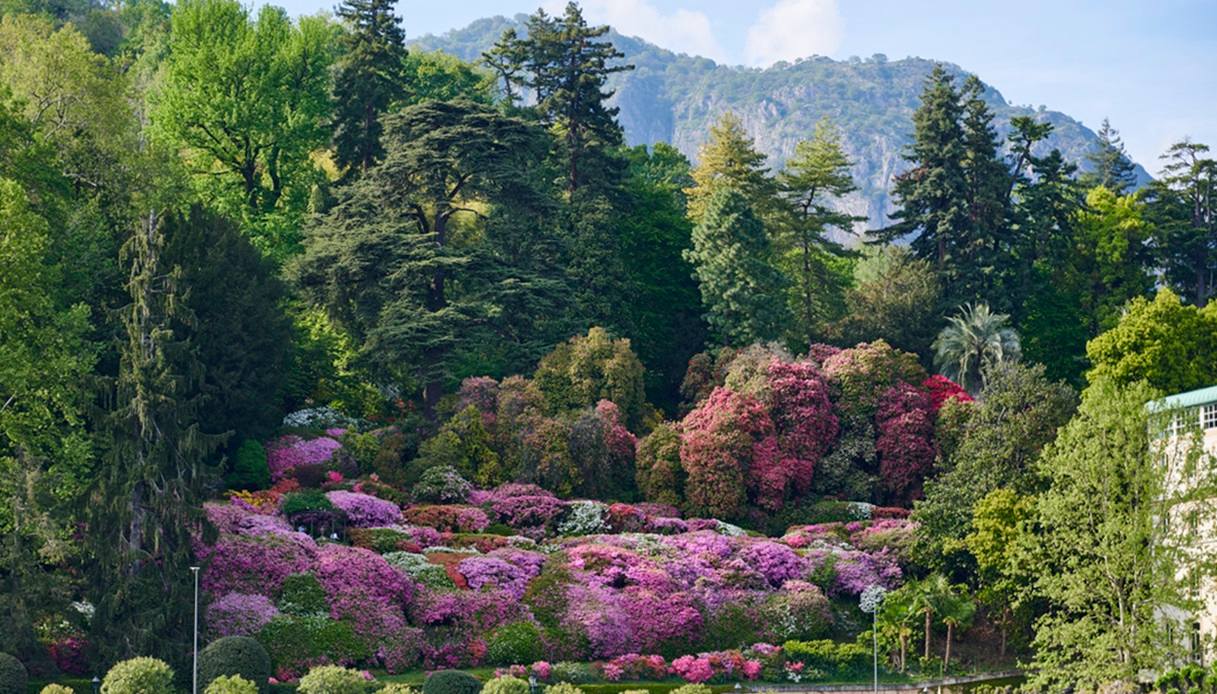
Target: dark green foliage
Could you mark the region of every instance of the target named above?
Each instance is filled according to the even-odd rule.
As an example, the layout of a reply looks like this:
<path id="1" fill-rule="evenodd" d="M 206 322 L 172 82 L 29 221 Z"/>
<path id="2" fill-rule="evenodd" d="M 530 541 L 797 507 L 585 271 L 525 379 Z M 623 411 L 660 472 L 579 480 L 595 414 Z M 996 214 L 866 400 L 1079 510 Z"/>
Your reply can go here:
<path id="1" fill-rule="evenodd" d="M 740 192 L 728 188 L 712 193 L 701 221 L 693 230 L 693 246 L 685 254 L 699 283 L 707 321 L 716 337 L 722 344 L 738 346 L 775 339 L 780 335 L 787 314 L 785 304 L 772 299 L 785 293 L 786 280 L 774 265 L 773 251 L 763 225 L 752 206 Z"/>
<path id="2" fill-rule="evenodd" d="M 434 468 L 453 468 L 460 476 L 473 481 L 484 487 L 493 487 L 509 480 L 498 455 L 491 445 L 490 434 L 484 425 L 482 416 L 474 405 L 470 405 L 444 424 L 436 434 L 420 446 L 418 456 L 410 465 L 409 477 L 410 481 L 421 480 L 426 473 Z"/>
<path id="3" fill-rule="evenodd" d="M 233 458 L 232 469 L 225 479 L 229 488 L 239 490 L 254 490 L 266 488 L 270 483 L 270 473 L 267 462 L 267 454 L 261 443 L 253 439 L 245 439 L 237 450 Z"/>
<path id="4" fill-rule="evenodd" d="M 11 655 L 0 652 L 0 694 L 26 694 L 28 685 L 28 675 L 25 668 L 19 660 Z"/>
<path id="5" fill-rule="evenodd" d="M 920 563 L 964 578 L 972 568 L 961 541 L 971 530 L 971 514 L 976 502 L 998 487 L 1006 487 L 1021 493 L 1034 493 L 1042 489 L 1043 481 L 1033 466 L 1044 445 L 1054 439 L 1058 428 L 1066 423 L 1074 412 L 1077 396 L 1070 386 L 1048 380 L 1043 366 L 1032 367 L 1011 363 L 992 370 L 976 403 L 948 403 L 940 413 L 940 429 L 945 420 L 960 430 L 941 437 L 950 443 L 941 449 L 938 476 L 926 483 L 925 498 L 917 503 L 912 517 L 919 523 L 915 553 Z M 947 413 L 954 408 L 958 408 L 958 417 Z"/>
<path id="6" fill-rule="evenodd" d="M 422 687 L 422 694 L 478 694 L 482 687 L 481 682 L 471 674 L 462 671 L 452 670 L 441 670 L 430 673 L 426 678 Z"/>
<path id="7" fill-rule="evenodd" d="M 185 305 L 193 315 L 190 339 L 198 359 L 205 367 L 200 386 L 203 396 L 199 418 L 201 430 L 213 433 L 231 432 L 231 441 L 268 437 L 283 415 L 280 404 L 292 342 L 292 327 L 282 307 L 286 291 L 272 266 L 233 224 L 195 205 L 167 237 L 163 261 L 167 267 L 179 266 L 181 287 L 188 288 Z"/>
<path id="8" fill-rule="evenodd" d="M 304 490 L 287 494 L 284 498 L 281 508 L 281 513 L 289 519 L 298 514 L 322 511 L 331 511 L 335 508 L 323 491 L 316 489 L 304 489 Z"/>
<path id="9" fill-rule="evenodd" d="M 327 613 L 328 609 L 327 597 L 323 588 L 312 574 L 303 573 L 290 575 L 284 579 L 278 600 L 278 607 L 283 613 L 296 616 Z"/>
<path id="10" fill-rule="evenodd" d="M 679 430 L 674 423 L 665 422 L 660 424 L 648 435 L 639 442 L 635 465 L 637 487 L 645 499 L 650 502 L 678 505 L 684 497 L 684 482 L 685 472 L 679 459 L 680 441 Z"/>
<path id="11" fill-rule="evenodd" d="M 407 86 L 405 61 L 407 57 L 400 20 L 393 12 L 393 3 L 389 0 L 342 0 L 337 9 L 337 15 L 347 23 L 348 32 L 344 39 L 346 51 L 335 67 L 333 96 L 336 109 L 334 116 L 334 134 L 335 158 L 338 165 L 362 172 L 374 165 L 383 155 L 381 141 L 382 128 L 380 118 L 392 104 L 405 96 Z"/>
<path id="12" fill-rule="evenodd" d="M 336 661 L 360 660 L 368 655 L 366 647 L 354 633 L 348 624 L 330 619 L 327 615 L 309 615 L 297 617 L 284 616 L 275 618 L 260 631 L 256 637 L 269 653 L 275 671 L 285 668 L 300 672 L 323 656 Z"/>
<path id="13" fill-rule="evenodd" d="M 517 621 L 500 626 L 487 637 L 487 658 L 489 663 L 499 665 L 530 664 L 542 658 L 543 654 L 540 630 L 533 621 Z"/>
<path id="14" fill-rule="evenodd" d="M 268 691 L 267 679 L 273 674 L 271 659 L 265 648 L 255 638 L 237 636 L 219 638 L 207 645 L 199 654 L 198 666 L 200 690 L 204 690 L 211 681 L 221 676 L 237 675 L 255 684 L 262 693 Z"/>
<path id="15" fill-rule="evenodd" d="M 1208 156 L 1210 147 L 1185 139 L 1172 145 L 1162 157 L 1166 163 L 1160 176 L 1148 189 L 1149 217 L 1156 226 L 1155 241 L 1158 251 L 1158 261 L 1163 267 L 1167 283 L 1181 296 L 1197 306 L 1204 306 L 1217 291 L 1213 278 L 1217 270 L 1217 246 L 1212 242 L 1217 233 L 1217 161 Z"/>
<path id="16" fill-rule="evenodd" d="M 186 304 L 187 289 L 164 255 L 169 240 L 178 234 L 189 234 L 190 217 L 166 215 L 150 211 L 132 232 L 123 251 L 131 272 L 127 286 L 131 303 L 121 311 L 118 375 L 112 395 L 114 406 L 104 424 L 107 462 L 97 480 L 89 506 L 89 555 L 86 567 L 90 597 L 97 609 L 91 624 L 102 659 L 113 661 L 129 655 L 162 655 L 176 663 L 187 653 L 191 606 L 192 530 L 202 524 L 201 490 L 216 474 L 207 462 L 222 439 L 204 431 L 200 424 L 204 371 L 191 342 L 194 319 Z"/>
<path id="17" fill-rule="evenodd" d="M 497 217 L 495 204 L 526 204 L 541 194 L 529 187 L 530 173 L 544 152 L 545 136 L 536 126 L 466 100 L 447 103 L 429 102 L 406 109 L 386 119 L 385 159 L 340 193 L 339 202 L 309 230 L 305 254 L 290 271 L 308 299 L 323 307 L 361 346 L 360 358 L 380 375 L 419 384 L 428 413 L 432 412 L 446 384 L 455 379 L 461 349 L 474 349 L 484 335 L 478 328 L 487 324 L 510 294 L 475 265 L 485 247 L 462 231 L 465 219 L 476 225 L 483 217 L 474 206 L 489 205 L 489 219 Z"/>

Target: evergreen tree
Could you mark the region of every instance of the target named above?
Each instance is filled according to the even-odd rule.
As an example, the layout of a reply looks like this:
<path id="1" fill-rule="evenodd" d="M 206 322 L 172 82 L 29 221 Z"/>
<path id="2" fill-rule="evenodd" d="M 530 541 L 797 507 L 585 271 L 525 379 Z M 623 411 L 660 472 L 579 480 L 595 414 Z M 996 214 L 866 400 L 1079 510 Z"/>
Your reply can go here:
<path id="1" fill-rule="evenodd" d="M 726 112 L 712 125 L 707 139 L 699 148 L 697 165 L 692 170 L 693 185 L 686 189 L 688 214 L 694 224 L 700 222 L 707 209 L 710 198 L 721 189 L 729 188 L 741 193 L 752 207 L 763 216 L 772 210 L 773 197 L 776 191 L 775 183 L 768 175 L 764 154 L 756 150 L 752 139 L 747 135 L 739 118 L 734 113 Z"/>
<path id="2" fill-rule="evenodd" d="M 504 54 L 513 61 L 522 55 L 524 59 L 524 84 L 533 90 L 537 101 L 537 111 L 545 122 L 553 127 L 559 142 L 559 158 L 563 163 L 567 191 L 572 193 L 584 185 L 605 178 L 616 178 L 610 172 L 614 167 L 609 151 L 623 143 L 622 129 L 615 119 L 619 109 L 605 104 L 614 92 L 604 90 L 608 76 L 617 72 L 632 70 L 634 66 L 617 62 L 625 56 L 609 42 L 597 40 L 610 30 L 607 26 L 589 27 L 578 4 L 569 1 L 561 18 L 551 18 L 540 10 L 527 20 L 528 34 L 517 47 Z"/>
<path id="3" fill-rule="evenodd" d="M 305 253 L 289 271 L 308 299 L 321 306 L 360 344 L 361 357 L 385 381 L 406 379 L 421 390 L 424 407 L 431 413 L 445 389 L 458 375 L 461 350 L 471 349 L 485 336 L 480 332 L 501 309 L 499 301 L 510 288 L 487 275 L 480 232 L 495 228 L 485 223 L 522 196 L 537 196 L 530 187 L 548 142 L 542 131 L 525 121 L 468 101 L 430 102 L 409 107 L 386 119 L 385 159 L 341 192 L 339 202 L 309 230 Z"/>
<path id="4" fill-rule="evenodd" d="M 181 216 L 152 211 L 142 220 L 123 248 L 130 267 L 128 287 L 131 303 L 122 310 L 122 339 L 119 346 L 120 362 L 106 434 L 104 461 L 89 503 L 87 574 L 95 610 L 92 639 L 106 662 L 137 655 L 152 655 L 180 664 L 189 650 L 192 585 L 192 537 L 202 531 L 201 492 L 213 473 L 206 461 L 223 438 L 208 435 L 199 427 L 203 365 L 197 361 L 190 340 L 195 321 L 186 305 L 180 267 L 171 265 L 165 254 L 166 240 L 175 236 L 188 221 Z"/>
<path id="5" fill-rule="evenodd" d="M 791 249 L 793 271 L 787 273 L 794 278 L 796 327 L 793 331 L 802 344 L 812 345 L 820 331 L 817 326 L 828 317 L 826 307 L 832 295 L 839 294 L 841 288 L 833 286 L 823 258 L 823 252 L 839 253 L 843 250 L 825 235 L 833 228 L 849 234 L 854 223 L 866 219 L 838 211 L 832 204 L 857 189 L 849 172 L 851 163 L 842 149 L 838 131 L 825 119 L 817 124 L 812 140 L 799 143 L 792 158 L 778 177 L 778 186 L 788 206 L 783 232 Z"/>
<path id="6" fill-rule="evenodd" d="M 963 152 L 961 167 L 965 186 L 966 224 L 957 240 L 955 253 L 948 277 L 948 297 L 956 301 L 997 301 L 998 293 L 994 291 L 997 270 L 1008 263 L 1014 245 L 1009 235 L 1010 173 L 998 156 L 999 140 L 992 125 L 993 113 L 984 99 L 984 86 L 976 76 L 968 76 L 961 94 L 963 109 L 961 121 Z"/>
<path id="7" fill-rule="evenodd" d="M 1126 193 L 1136 185 L 1137 179 L 1134 165 L 1128 156 L 1118 131 L 1111 127 L 1109 119 L 1104 118 L 1097 133 L 1098 139 L 1090 153 L 1085 157 L 1090 169 L 1084 178 L 1090 186 L 1102 186 L 1120 195 Z"/>
<path id="8" fill-rule="evenodd" d="M 962 167 L 963 151 L 963 132 L 960 124 L 961 110 L 959 93 L 954 86 L 953 79 L 940 64 L 936 66 L 926 81 L 919 108 L 914 114 L 914 141 L 904 158 L 912 165 L 910 170 L 896 178 L 893 193 L 902 208 L 892 215 L 896 223 L 875 233 L 878 238 L 891 241 L 913 233 L 911 246 L 919 257 L 933 260 L 940 271 L 945 268 L 960 242 L 958 231 L 964 227 L 967 213 L 965 202 L 966 182 Z"/>
<path id="9" fill-rule="evenodd" d="M 1155 244 L 1158 249 L 1158 261 L 1164 270 L 1165 279 L 1183 297 L 1199 306 L 1204 306 L 1217 290 L 1217 161 L 1208 157 L 1209 146 L 1185 139 L 1173 145 L 1161 158 L 1166 161 L 1159 179 L 1149 187 L 1148 206 L 1151 220 L 1155 225 Z"/>
<path id="10" fill-rule="evenodd" d="M 779 336 L 786 318 L 786 303 L 780 299 L 786 290 L 787 281 L 773 265 L 773 251 L 763 224 L 743 193 L 729 188 L 720 188 L 708 200 L 702 219 L 693 229 L 693 247 L 683 255 L 693 266 L 700 288 L 707 321 L 718 340 L 727 346 L 744 346 L 754 342 L 773 340 Z"/>
<path id="11" fill-rule="evenodd" d="M 336 110 L 334 117 L 334 133 L 335 159 L 339 166 L 365 171 L 383 156 L 380 118 L 392 104 L 406 96 L 405 61 L 407 55 L 401 21 L 393 12 L 393 0 L 342 0 L 337 9 L 337 15 L 347 23 L 348 33 L 344 38 L 345 53 L 336 64 L 333 93 Z"/>
<path id="12" fill-rule="evenodd" d="M 490 49 L 482 53 L 481 62 L 492 70 L 501 84 L 504 98 L 509 107 L 514 107 L 518 98 L 522 97 L 514 91 L 515 87 L 522 84 L 524 67 L 527 57 L 526 46 L 519 38 L 515 28 L 508 28 Z"/>

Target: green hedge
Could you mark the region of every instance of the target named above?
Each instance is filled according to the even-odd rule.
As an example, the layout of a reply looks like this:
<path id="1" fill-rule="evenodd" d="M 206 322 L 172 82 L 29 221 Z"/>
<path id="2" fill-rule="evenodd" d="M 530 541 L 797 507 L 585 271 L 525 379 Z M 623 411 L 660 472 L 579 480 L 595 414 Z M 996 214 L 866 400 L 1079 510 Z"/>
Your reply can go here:
<path id="1" fill-rule="evenodd" d="M 829 679 L 857 677 L 866 673 L 871 664 L 871 651 L 856 643 L 840 643 L 829 640 L 815 640 L 813 641 L 787 641 L 782 647 L 787 660 L 801 662 L 806 667 L 821 671 Z"/>
<path id="2" fill-rule="evenodd" d="M 250 637 L 232 636 L 218 639 L 209 644 L 199 653 L 199 687 L 205 690 L 211 682 L 220 677 L 237 675 L 252 683 L 262 692 L 267 692 L 268 680 L 272 673 L 272 665 L 270 655 L 260 642 Z"/>

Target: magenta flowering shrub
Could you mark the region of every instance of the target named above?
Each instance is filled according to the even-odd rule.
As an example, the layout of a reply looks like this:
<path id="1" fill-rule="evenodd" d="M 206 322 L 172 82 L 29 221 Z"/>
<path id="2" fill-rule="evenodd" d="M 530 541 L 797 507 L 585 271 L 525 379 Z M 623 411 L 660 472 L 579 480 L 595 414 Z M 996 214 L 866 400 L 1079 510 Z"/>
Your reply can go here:
<path id="1" fill-rule="evenodd" d="M 370 527 L 391 525 L 401 520 L 401 510 L 395 503 L 365 494 L 347 491 L 338 490 L 329 492 L 325 495 L 335 507 L 346 513 L 349 524 L 355 527 Z"/>
<path id="2" fill-rule="evenodd" d="M 333 609 L 337 601 L 351 598 L 368 601 L 377 601 L 396 606 L 400 610 L 408 605 L 415 590 L 414 584 L 405 573 L 390 565 L 381 555 L 366 549 L 334 544 L 325 544 L 317 552 L 317 562 L 313 573 L 325 591 Z"/>
<path id="3" fill-rule="evenodd" d="M 606 662 L 600 664 L 599 669 L 603 677 L 610 681 L 635 680 L 663 680 L 669 675 L 669 667 L 662 655 L 643 655 L 633 652 L 618 656 Z"/>
<path id="4" fill-rule="evenodd" d="M 361 639 L 378 664 L 382 665 L 389 673 L 398 673 L 410 669 L 420 661 L 422 650 L 422 630 L 409 626 L 401 606 L 384 599 L 378 599 L 356 591 L 341 593 L 332 600 L 331 616 L 349 624 L 357 637 Z"/>
<path id="5" fill-rule="evenodd" d="M 208 632 L 214 637 L 241 636 L 253 636 L 275 617 L 279 615 L 279 611 L 271 600 L 262 594 L 227 593 L 209 604 L 205 613 L 205 621 Z"/>
<path id="6" fill-rule="evenodd" d="M 294 532 L 282 532 L 255 536 L 222 534 L 215 545 L 196 547 L 196 555 L 208 567 L 201 578 L 202 588 L 213 595 L 232 593 L 261 594 L 270 597 L 275 596 L 287 575 L 310 572 L 316 564 L 318 551 L 316 543 L 306 534 Z"/>
<path id="7" fill-rule="evenodd" d="M 830 561 L 835 577 L 834 582 L 830 590 L 830 595 L 859 595 L 867 588 L 873 585 L 879 585 L 889 589 L 896 587 L 903 577 L 903 572 L 894 555 L 885 549 L 871 553 L 855 550 L 830 549 L 813 549 L 808 552 L 807 558 L 812 571 Z"/>
<path id="8" fill-rule="evenodd" d="M 542 495 L 527 495 L 509 496 L 491 499 L 487 504 L 496 519 L 514 528 L 550 527 L 563 512 L 566 506 L 564 502 L 550 494 Z"/>
<path id="9" fill-rule="evenodd" d="M 681 464 L 686 474 L 685 487 L 685 505 L 691 514 L 733 519 L 742 515 L 746 503 L 745 470 L 756 466 L 760 471 L 771 467 L 775 461 L 755 460 L 756 454 L 773 455 L 776 449 L 773 445 L 757 446 L 774 436 L 773 425 L 760 400 L 719 387 L 683 420 L 680 454 Z"/>
<path id="10" fill-rule="evenodd" d="M 792 549 L 786 545 L 771 541 L 761 541 L 748 544 L 740 553 L 742 560 L 762 575 L 771 587 L 780 587 L 788 581 L 803 577 L 808 569 L 807 562 Z"/>
<path id="11" fill-rule="evenodd" d="M 760 677 L 762 666 L 760 661 L 746 658 L 741 652 L 732 650 L 686 655 L 673 660 L 670 667 L 672 673 L 688 682 L 695 683 L 702 683 L 714 681 L 728 681 L 734 679 L 754 680 Z"/>
<path id="12" fill-rule="evenodd" d="M 267 445 L 267 461 L 271 472 L 272 480 L 277 481 L 288 475 L 294 469 L 301 466 L 325 464 L 331 461 L 336 451 L 342 448 L 342 444 L 334 438 L 327 436 L 318 437 L 313 439 L 304 439 L 290 434 Z"/>

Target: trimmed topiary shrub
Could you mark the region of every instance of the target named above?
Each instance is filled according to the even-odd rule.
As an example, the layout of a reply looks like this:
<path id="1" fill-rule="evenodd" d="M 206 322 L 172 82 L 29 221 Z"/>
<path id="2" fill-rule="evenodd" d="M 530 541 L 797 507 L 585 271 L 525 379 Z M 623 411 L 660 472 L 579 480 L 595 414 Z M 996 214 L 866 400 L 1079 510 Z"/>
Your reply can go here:
<path id="1" fill-rule="evenodd" d="M 504 676 L 495 678 L 486 683 L 482 690 L 482 694 L 530 694 L 530 690 L 529 683 L 522 679 L 511 676 Z"/>
<path id="2" fill-rule="evenodd" d="M 238 675 L 222 676 L 211 681 L 206 687 L 203 694 L 257 694 L 259 690 L 257 686 L 252 682 Z"/>
<path id="3" fill-rule="evenodd" d="M 161 660 L 148 657 L 138 657 L 116 663 L 109 671 L 101 683 L 101 694 L 165 694 L 176 691 L 174 683 L 174 673 L 168 664 Z"/>
<path id="4" fill-rule="evenodd" d="M 535 623 L 528 621 L 518 621 L 501 626 L 492 633 L 487 640 L 487 658 L 490 663 L 500 665 L 527 664 L 541 659 L 543 655 L 540 631 Z"/>
<path id="5" fill-rule="evenodd" d="M 380 689 L 376 690 L 377 694 L 420 694 L 418 690 L 409 685 L 402 683 L 389 683 Z"/>
<path id="6" fill-rule="evenodd" d="M 225 479 L 227 486 L 232 489 L 243 490 L 263 489 L 269 486 L 271 482 L 271 476 L 268 464 L 266 451 L 262 444 L 255 440 L 245 439 L 234 454 L 232 469 Z"/>
<path id="7" fill-rule="evenodd" d="M 0 653 L 0 694 L 26 694 L 28 686 L 28 674 L 22 663 L 15 657 L 6 653 Z"/>
<path id="8" fill-rule="evenodd" d="M 670 694 L 712 694 L 712 689 L 708 686 L 704 684 L 687 684 L 674 689 Z"/>
<path id="9" fill-rule="evenodd" d="M 267 682 L 272 673 L 271 659 L 266 649 L 254 638 L 238 636 L 220 638 L 212 642 L 199 653 L 199 678 L 200 686 L 205 688 L 216 679 L 227 676 L 238 676 L 254 684 L 261 691 L 267 691 Z"/>
<path id="10" fill-rule="evenodd" d="M 297 691 L 303 694 L 365 694 L 369 689 L 368 682 L 361 673 L 355 670 L 334 665 L 325 665 L 312 668 L 300 681 Z"/>
<path id="11" fill-rule="evenodd" d="M 456 670 L 439 670 L 428 675 L 423 685 L 422 694 L 479 694 L 482 688 L 481 682 L 471 674 Z"/>
<path id="12" fill-rule="evenodd" d="M 289 575 L 284 581 L 281 589 L 278 607 L 282 612 L 292 615 L 301 615 L 327 613 L 329 609 L 324 589 L 313 574 L 302 573 Z"/>
<path id="13" fill-rule="evenodd" d="M 75 691 L 71 688 L 64 685 L 56 684 L 48 684 L 40 690 L 39 694 L 75 694 Z"/>
<path id="14" fill-rule="evenodd" d="M 366 645 L 358 638 L 349 624 L 334 620 L 324 615 L 307 615 L 299 617 L 280 617 L 273 620 L 259 632 L 257 639 L 267 650 L 270 655 L 273 669 L 278 674 L 298 674 L 306 668 L 323 657 L 338 661 L 360 661 L 369 655 Z"/>
<path id="15" fill-rule="evenodd" d="M 545 687 L 544 694 L 584 694 L 584 690 L 568 682 L 559 682 Z"/>

